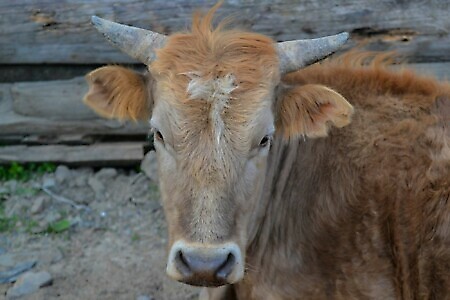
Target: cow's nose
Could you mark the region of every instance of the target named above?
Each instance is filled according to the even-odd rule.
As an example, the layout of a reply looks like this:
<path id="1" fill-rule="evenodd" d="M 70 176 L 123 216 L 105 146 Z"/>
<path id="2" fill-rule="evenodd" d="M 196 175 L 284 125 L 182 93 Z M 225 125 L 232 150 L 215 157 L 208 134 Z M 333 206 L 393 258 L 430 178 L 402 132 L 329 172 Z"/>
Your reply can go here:
<path id="1" fill-rule="evenodd" d="M 167 270 L 168 275 L 177 280 L 183 282 L 193 285 L 206 286 L 218 286 L 235 282 L 243 277 L 243 271 L 241 254 L 238 246 L 233 243 L 228 243 L 223 245 L 210 247 L 193 247 L 181 242 L 175 243 L 170 252 Z"/>
<path id="2" fill-rule="evenodd" d="M 214 278 L 215 277 L 219 280 L 226 280 L 226 277 L 231 273 L 236 259 L 232 253 L 221 252 L 217 253 L 198 253 L 194 251 L 186 251 L 180 250 L 177 254 L 175 261 L 177 267 L 184 275 L 189 276 L 192 274 L 203 274 L 208 277 Z"/>

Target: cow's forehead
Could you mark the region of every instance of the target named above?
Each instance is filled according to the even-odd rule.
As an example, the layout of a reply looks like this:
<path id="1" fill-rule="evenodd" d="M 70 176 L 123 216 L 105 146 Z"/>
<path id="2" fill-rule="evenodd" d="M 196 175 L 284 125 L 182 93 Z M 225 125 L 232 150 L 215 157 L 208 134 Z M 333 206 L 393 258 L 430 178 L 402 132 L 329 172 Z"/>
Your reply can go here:
<path id="1" fill-rule="evenodd" d="M 158 96 L 152 118 L 152 124 L 170 131 L 174 143 L 183 144 L 183 149 L 187 144 L 201 145 L 205 144 L 210 147 L 231 143 L 236 148 L 248 148 L 253 136 L 263 135 L 273 124 L 273 119 L 266 114 L 271 113 L 273 90 L 260 87 L 244 94 L 239 92 L 239 85 L 235 85 L 233 75 L 228 75 L 222 78 L 213 79 L 195 78 L 187 84 L 187 92 L 190 96 L 187 101 L 180 101 L 172 91 L 163 85 L 161 89 L 163 95 Z"/>
<path id="2" fill-rule="evenodd" d="M 157 58 L 150 67 L 152 74 L 159 80 L 165 80 L 170 85 L 170 89 L 176 94 L 176 100 L 186 101 L 192 97 L 193 88 L 189 84 L 196 81 L 196 77 L 206 82 L 217 79 L 233 78 L 233 84 L 239 87 L 238 93 L 244 93 L 270 84 L 279 80 L 278 58 L 273 41 L 269 38 L 259 34 L 236 31 L 223 31 L 219 29 L 213 30 L 208 28 L 201 30 L 197 30 L 190 33 L 176 34 L 169 37 L 165 46 L 157 51 Z"/>

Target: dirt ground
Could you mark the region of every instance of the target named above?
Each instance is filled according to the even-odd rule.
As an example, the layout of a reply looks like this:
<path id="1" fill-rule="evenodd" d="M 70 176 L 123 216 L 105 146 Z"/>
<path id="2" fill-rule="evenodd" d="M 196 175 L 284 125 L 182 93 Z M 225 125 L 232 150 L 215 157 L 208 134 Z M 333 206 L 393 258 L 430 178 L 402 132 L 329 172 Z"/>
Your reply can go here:
<path id="1" fill-rule="evenodd" d="M 166 253 L 166 226 L 160 202 L 157 185 L 143 173 L 127 170 L 110 168 L 95 170 L 89 168 L 71 169 L 60 165 L 55 172 L 36 177 L 26 182 L 12 180 L 0 183 L 0 202 L 2 206 L 4 232 L 0 232 L 0 275 L 25 262 L 34 261 L 35 265 L 29 272 L 47 271 L 52 276 L 52 283 L 19 299 L 27 299 L 178 299 L 197 299 L 199 290 L 173 281 L 165 275 Z M 13 287 L 14 283 L 2 283 L 0 287 L 0 298 L 11 298 L 8 294 Z"/>

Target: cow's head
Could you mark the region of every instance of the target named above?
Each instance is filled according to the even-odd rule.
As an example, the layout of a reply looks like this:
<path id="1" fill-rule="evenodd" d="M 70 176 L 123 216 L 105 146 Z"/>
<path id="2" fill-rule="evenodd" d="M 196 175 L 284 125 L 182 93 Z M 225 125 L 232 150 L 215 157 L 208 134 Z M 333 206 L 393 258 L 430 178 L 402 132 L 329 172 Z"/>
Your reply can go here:
<path id="1" fill-rule="evenodd" d="M 167 273 L 174 279 L 194 285 L 215 286 L 239 281 L 244 275 L 245 255 L 252 218 L 257 210 L 265 177 L 267 158 L 274 135 L 281 135 L 285 139 L 293 139 L 302 136 L 315 137 L 326 136 L 330 124 L 339 127 L 349 124 L 352 108 L 342 96 L 330 89 L 319 85 L 289 87 L 280 85 L 280 76 L 319 60 L 333 52 L 347 40 L 347 33 L 319 39 L 293 41 L 275 44 L 270 38 L 257 34 L 211 27 L 211 19 L 215 8 L 205 16 L 195 15 L 191 32 L 166 36 L 146 30 L 130 27 L 93 17 L 93 25 L 118 48 L 148 65 L 148 73 L 144 75 L 116 66 L 103 67 L 86 75 L 91 89 L 83 100 L 101 115 L 121 119 L 150 120 L 158 161 L 161 194 L 169 231 L 169 250 Z"/>

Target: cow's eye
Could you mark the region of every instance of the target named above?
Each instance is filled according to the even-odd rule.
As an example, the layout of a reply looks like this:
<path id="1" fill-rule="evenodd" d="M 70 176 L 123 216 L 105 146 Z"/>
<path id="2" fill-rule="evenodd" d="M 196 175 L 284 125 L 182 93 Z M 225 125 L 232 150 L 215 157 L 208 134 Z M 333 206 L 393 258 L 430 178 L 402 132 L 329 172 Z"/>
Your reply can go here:
<path id="1" fill-rule="evenodd" d="M 159 130 L 155 130 L 154 133 L 154 138 L 155 140 L 160 142 L 164 144 L 164 138 L 162 134 Z"/>
<path id="2" fill-rule="evenodd" d="M 267 136 L 264 136 L 261 140 L 259 144 L 259 147 L 263 148 L 269 146 L 271 141 L 271 137 L 269 135 L 265 135 Z"/>

